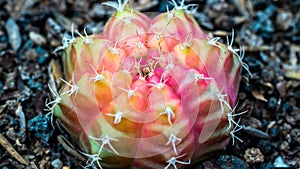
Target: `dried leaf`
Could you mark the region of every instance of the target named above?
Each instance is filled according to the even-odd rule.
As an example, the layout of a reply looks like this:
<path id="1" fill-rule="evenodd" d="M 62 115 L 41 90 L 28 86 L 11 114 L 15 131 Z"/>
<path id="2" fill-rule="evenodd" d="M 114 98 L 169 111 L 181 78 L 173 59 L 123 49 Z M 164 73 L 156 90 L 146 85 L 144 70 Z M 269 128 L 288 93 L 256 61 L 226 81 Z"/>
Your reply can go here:
<path id="1" fill-rule="evenodd" d="M 300 80 L 300 72 L 294 71 L 287 71 L 286 73 L 285 71 L 285 76 L 288 78 Z"/>
<path id="2" fill-rule="evenodd" d="M 2 105 L 0 107 L 0 115 L 6 107 L 6 104 Z"/>
<path id="3" fill-rule="evenodd" d="M 271 137 L 266 133 L 258 129 L 254 128 L 250 126 L 245 126 L 244 125 L 243 130 L 249 134 L 249 135 L 260 138 L 265 139 L 271 139 Z"/>
<path id="4" fill-rule="evenodd" d="M 59 66 L 59 62 L 58 64 L 57 61 L 53 60 L 51 60 L 51 62 L 49 70 L 49 76 L 53 76 L 54 79 L 52 80 L 54 80 L 56 85 L 59 84 L 60 80 L 58 80 L 62 78 L 62 72 Z"/>
<path id="5" fill-rule="evenodd" d="M 25 165 L 27 165 L 30 163 L 22 157 L 13 147 L 5 137 L 1 134 L 0 135 L 0 143 L 11 155 L 21 163 Z"/>
<path id="6" fill-rule="evenodd" d="M 263 102 L 268 102 L 268 101 L 262 94 L 257 91 L 253 90 L 255 91 L 252 91 L 252 95 L 258 100 L 265 101 Z"/>
<path id="7" fill-rule="evenodd" d="M 269 82 L 262 82 L 262 86 L 263 85 L 272 89 L 273 91 L 274 87 L 273 84 Z"/>

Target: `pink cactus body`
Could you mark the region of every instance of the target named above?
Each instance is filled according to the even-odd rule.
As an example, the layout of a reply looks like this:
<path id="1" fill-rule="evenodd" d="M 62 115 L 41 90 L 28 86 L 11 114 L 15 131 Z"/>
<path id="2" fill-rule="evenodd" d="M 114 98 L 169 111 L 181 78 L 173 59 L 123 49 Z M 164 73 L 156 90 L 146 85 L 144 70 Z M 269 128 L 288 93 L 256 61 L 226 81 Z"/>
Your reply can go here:
<path id="1" fill-rule="evenodd" d="M 228 143 L 234 123 L 229 120 L 229 112 L 232 116 L 237 97 L 241 74 L 240 76 L 241 63 L 238 56 L 228 49 L 226 45 L 208 39 L 193 17 L 185 11 L 184 7 L 175 4 L 175 8 L 168 12 L 160 14 L 152 20 L 145 15 L 133 9 L 128 4 L 119 2 L 117 10 L 106 24 L 102 35 L 76 37 L 65 47 L 63 59 L 64 67 L 64 83 L 57 95 L 61 98 L 54 107 L 54 114 L 61 124 L 77 142 L 83 153 L 88 159 L 86 167 L 123 168 L 148 168 L 152 169 L 167 168 L 185 168 L 188 164 L 197 162 L 213 152 L 224 148 Z"/>

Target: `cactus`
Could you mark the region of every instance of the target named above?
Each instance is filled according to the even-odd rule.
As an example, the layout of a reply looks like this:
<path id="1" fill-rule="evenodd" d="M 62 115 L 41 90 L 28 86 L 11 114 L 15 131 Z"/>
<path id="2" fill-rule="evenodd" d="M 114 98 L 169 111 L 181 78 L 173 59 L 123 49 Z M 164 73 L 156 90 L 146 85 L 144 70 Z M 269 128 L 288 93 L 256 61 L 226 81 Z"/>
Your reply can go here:
<path id="1" fill-rule="evenodd" d="M 63 59 L 64 77 L 61 88 L 58 92 L 54 84 L 49 85 L 54 99 L 46 105 L 51 110 L 61 126 L 68 132 L 78 145 L 82 154 L 87 158 L 85 167 L 102 168 L 183 168 L 192 163 L 198 162 L 217 150 L 224 149 L 231 138 L 243 141 L 233 134 L 242 128 L 233 118 L 243 113 L 234 114 L 241 75 L 241 68 L 245 67 L 249 71 L 247 65 L 242 62 L 243 50 L 232 49 L 233 35 L 231 41 L 226 45 L 218 42 L 219 38 L 208 38 L 191 14 L 196 9 L 194 5 L 184 5 L 184 0 L 179 5 L 173 0 L 174 8 L 151 19 L 142 13 L 132 8 L 127 4 L 128 0 L 117 2 L 107 2 L 103 4 L 113 7 L 116 11 L 107 22 L 101 35 L 83 35 L 76 31 L 79 36 L 75 37 L 72 30 L 72 36 L 63 38 L 63 45 L 57 49 L 64 52 Z"/>

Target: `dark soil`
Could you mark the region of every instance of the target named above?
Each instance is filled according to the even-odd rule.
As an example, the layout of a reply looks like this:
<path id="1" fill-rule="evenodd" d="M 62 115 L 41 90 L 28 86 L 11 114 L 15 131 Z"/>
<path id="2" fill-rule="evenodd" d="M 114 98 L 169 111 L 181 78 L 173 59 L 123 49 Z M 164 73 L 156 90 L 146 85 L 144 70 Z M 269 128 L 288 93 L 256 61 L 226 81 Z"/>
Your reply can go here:
<path id="1" fill-rule="evenodd" d="M 240 89 L 238 110 L 249 110 L 242 117 L 241 123 L 244 127 L 237 135 L 243 142 L 236 141 L 234 146 L 228 145 L 227 149 L 192 167 L 199 169 L 245 169 L 300 168 L 300 47 L 300 0 L 293 0 L 278 1 L 274 0 L 232 0 L 228 1 L 222 0 L 186 0 L 187 3 L 199 3 L 199 9 L 195 16 L 202 27 L 209 35 L 218 36 L 226 43 L 226 35 L 230 35 L 233 28 L 235 32 L 235 47 L 243 44 L 246 52 L 244 62 L 248 64 L 253 75 L 251 79 L 245 70 Z M 78 0 L 0 0 L 0 142 L 0 168 L 7 169 L 38 168 L 42 169 L 55 168 L 73 169 L 80 168 L 85 164 L 71 153 L 62 138 L 65 134 L 60 131 L 54 121 L 54 129 L 51 124 L 51 117 L 45 109 L 45 102 L 49 95 L 48 85 L 49 75 L 48 69 L 53 60 L 59 60 L 59 56 L 52 53 L 56 47 L 60 45 L 62 36 L 69 31 L 73 22 L 80 31 L 86 28 L 88 32 L 100 32 L 102 26 L 113 11 L 100 5 L 101 1 L 95 0 L 86 1 Z M 136 7 L 147 12 L 162 12 L 166 10 L 166 2 L 162 1 L 157 4 L 150 0 L 136 0 Z"/>

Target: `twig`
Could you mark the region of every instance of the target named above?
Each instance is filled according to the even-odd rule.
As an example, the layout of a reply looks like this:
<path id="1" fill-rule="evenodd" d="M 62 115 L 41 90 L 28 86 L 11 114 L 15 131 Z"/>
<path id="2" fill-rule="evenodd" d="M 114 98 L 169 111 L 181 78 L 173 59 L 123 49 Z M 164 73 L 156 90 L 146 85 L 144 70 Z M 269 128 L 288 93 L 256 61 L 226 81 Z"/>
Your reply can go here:
<path id="1" fill-rule="evenodd" d="M 14 158 L 21 163 L 27 166 L 28 164 L 29 166 L 29 162 L 25 159 L 17 152 L 6 138 L 1 134 L 0 135 L 0 143 Z"/>

